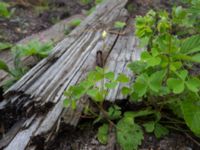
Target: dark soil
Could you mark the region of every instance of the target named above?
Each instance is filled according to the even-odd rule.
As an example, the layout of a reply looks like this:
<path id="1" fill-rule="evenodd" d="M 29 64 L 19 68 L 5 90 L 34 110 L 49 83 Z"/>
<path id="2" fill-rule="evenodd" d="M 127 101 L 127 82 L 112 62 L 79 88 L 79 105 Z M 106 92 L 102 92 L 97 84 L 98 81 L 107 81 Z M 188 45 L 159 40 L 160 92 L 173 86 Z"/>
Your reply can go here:
<path id="1" fill-rule="evenodd" d="M 63 124 L 60 131 L 56 137 L 51 143 L 47 144 L 46 144 L 44 149 L 49 150 L 108 150 L 108 149 L 107 145 L 103 145 L 99 143 L 96 136 L 97 132 L 98 126 L 96 126 L 92 125 L 92 121 L 84 120 L 82 120 L 79 124 L 77 128 L 71 127 L 68 126 Z M 169 135 L 162 138 L 158 140 L 154 135 L 150 134 L 146 134 L 145 133 L 143 142 L 139 149 L 142 150 L 199 150 L 199 148 L 197 145 L 184 135 L 180 134 L 182 133 L 172 131 Z M 116 150 L 121 150 L 118 144 L 116 143 L 115 142 L 114 146 Z"/>
<path id="2" fill-rule="evenodd" d="M 80 14 L 81 12 L 90 8 L 91 6 L 84 5 L 79 2 L 79 0 L 48 0 L 48 2 L 49 2 L 47 6 L 39 6 L 35 5 L 25 6 L 18 3 L 11 3 L 10 11 L 14 12 L 11 18 L 9 19 L 0 18 L 0 42 L 4 41 L 14 43 L 24 38 L 29 35 L 33 34 L 48 28 L 60 20 L 64 19 L 68 17 L 76 14 Z"/>

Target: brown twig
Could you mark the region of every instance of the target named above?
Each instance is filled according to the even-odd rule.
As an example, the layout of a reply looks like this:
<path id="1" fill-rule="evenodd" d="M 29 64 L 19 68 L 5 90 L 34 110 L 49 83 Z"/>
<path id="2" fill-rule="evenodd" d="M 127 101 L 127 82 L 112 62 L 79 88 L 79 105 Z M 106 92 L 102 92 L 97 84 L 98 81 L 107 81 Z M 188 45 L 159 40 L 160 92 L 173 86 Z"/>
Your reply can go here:
<path id="1" fill-rule="evenodd" d="M 192 141 L 199 147 L 200 147 L 200 143 L 187 133 L 183 133 Z"/>

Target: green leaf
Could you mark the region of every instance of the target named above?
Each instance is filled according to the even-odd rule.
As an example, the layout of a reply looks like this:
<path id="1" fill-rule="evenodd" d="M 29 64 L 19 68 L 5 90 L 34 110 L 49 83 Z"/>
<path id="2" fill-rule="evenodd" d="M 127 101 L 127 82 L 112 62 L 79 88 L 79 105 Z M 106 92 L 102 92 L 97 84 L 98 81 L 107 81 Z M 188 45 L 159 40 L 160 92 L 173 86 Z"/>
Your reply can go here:
<path id="1" fill-rule="evenodd" d="M 140 74 L 142 75 L 138 76 L 134 84 L 133 83 L 134 91 L 135 92 L 137 93 L 139 97 L 141 97 L 146 94 L 148 86 L 148 75 L 146 74 Z"/>
<path id="2" fill-rule="evenodd" d="M 99 90 L 100 89 L 91 89 L 87 91 L 87 93 L 94 101 L 98 102 L 102 102 L 104 100 L 104 96 L 103 95 Z"/>
<path id="3" fill-rule="evenodd" d="M 69 99 L 65 99 L 63 102 L 64 107 L 68 107 L 70 105 L 71 101 Z"/>
<path id="4" fill-rule="evenodd" d="M 167 81 L 167 86 L 174 91 L 173 92 L 173 93 L 178 94 L 182 93 L 184 90 L 185 86 L 184 85 L 184 81 L 180 79 L 173 78 L 169 78 Z"/>
<path id="5" fill-rule="evenodd" d="M 146 94 L 148 86 L 146 85 L 148 84 L 139 83 L 141 82 L 136 82 L 134 85 L 134 93 L 135 91 L 138 95 L 140 97 L 144 96 Z"/>
<path id="6" fill-rule="evenodd" d="M 149 66 L 151 66 L 152 67 L 160 64 L 161 60 L 161 58 L 157 57 L 153 57 L 147 60 L 148 67 Z"/>
<path id="7" fill-rule="evenodd" d="M 155 122 L 153 121 L 149 121 L 151 122 L 148 122 L 144 124 L 143 125 L 145 129 L 146 132 L 149 133 L 153 132 L 155 128 Z"/>
<path id="8" fill-rule="evenodd" d="M 15 47 L 12 48 L 12 52 L 16 55 L 20 57 L 27 56 L 35 56 L 39 59 L 41 59 L 48 56 L 48 55 L 53 48 L 53 46 L 52 42 L 48 42 L 44 43 L 39 42 L 39 40 L 33 40 L 28 43 L 24 45 L 20 44 L 15 46 Z"/>
<path id="9" fill-rule="evenodd" d="M 95 83 L 89 80 L 85 80 L 81 82 L 78 84 L 86 89 L 84 90 L 87 90 L 93 86 L 94 86 Z"/>
<path id="10" fill-rule="evenodd" d="M 144 71 L 147 65 L 145 62 L 141 61 L 135 61 L 131 63 L 128 65 L 128 68 L 132 69 L 130 70 L 134 72 L 133 73 L 139 74 L 143 71 Z"/>
<path id="11" fill-rule="evenodd" d="M 86 92 L 85 88 L 83 87 L 85 86 L 75 85 L 77 86 L 73 86 L 72 91 L 73 99 L 77 100 L 81 98 Z"/>
<path id="12" fill-rule="evenodd" d="M 131 90 L 131 89 L 127 87 L 123 87 L 121 90 L 121 93 L 126 96 L 126 95 L 130 94 Z"/>
<path id="13" fill-rule="evenodd" d="M 12 44 L 10 43 L 4 42 L 0 42 L 0 51 L 7 49 L 12 47 Z"/>
<path id="14" fill-rule="evenodd" d="M 161 70 L 163 71 L 158 71 L 152 74 L 151 75 L 149 79 L 149 86 L 151 89 L 152 90 L 156 92 L 158 92 L 161 88 L 163 79 L 166 73 L 166 71 Z"/>
<path id="15" fill-rule="evenodd" d="M 8 9 L 9 5 L 9 4 L 4 2 L 0 2 L 0 16 L 3 17 L 8 18 L 12 15 L 11 14 Z"/>
<path id="16" fill-rule="evenodd" d="M 183 40 L 181 44 L 181 50 L 180 50 L 182 53 L 189 54 L 195 53 L 200 51 L 200 35 L 194 35 L 190 37 Z"/>
<path id="17" fill-rule="evenodd" d="M 172 110 L 172 111 L 177 117 L 182 118 L 183 118 L 183 116 L 181 108 L 179 103 L 180 99 L 178 98 L 171 98 L 170 100 L 171 102 L 167 104 L 167 107 Z"/>
<path id="18" fill-rule="evenodd" d="M 126 112 L 124 115 L 124 116 L 134 118 L 146 116 L 150 115 L 155 114 L 155 111 L 154 111 L 150 109 L 144 109 L 146 110 L 142 110 L 134 112 Z"/>
<path id="19" fill-rule="evenodd" d="M 103 124 L 103 125 L 99 127 L 98 131 L 97 136 L 98 139 L 101 144 L 107 144 L 108 140 L 109 125 L 107 124 Z"/>
<path id="20" fill-rule="evenodd" d="M 117 85 L 119 83 L 115 82 L 107 82 L 109 83 L 105 83 L 105 87 L 109 89 L 114 89 Z"/>
<path id="21" fill-rule="evenodd" d="M 8 73 L 10 73 L 9 67 L 7 65 L 4 61 L 0 60 L 0 70 L 2 70 Z"/>
<path id="22" fill-rule="evenodd" d="M 103 79 L 104 79 L 104 74 L 100 72 L 96 71 L 90 71 L 87 76 L 87 79 L 93 82 L 97 82 Z"/>
<path id="23" fill-rule="evenodd" d="M 147 67 L 148 66 L 152 67 L 160 64 L 161 60 L 162 59 L 157 56 L 152 56 L 148 53 L 150 52 L 144 51 L 141 55 L 141 59 L 145 61 L 147 63 Z"/>
<path id="24" fill-rule="evenodd" d="M 115 79 L 115 75 L 114 72 L 109 72 L 104 75 L 105 78 L 111 80 L 109 81 L 113 81 Z"/>
<path id="25" fill-rule="evenodd" d="M 181 70 L 178 75 L 184 82 L 185 80 L 188 75 L 188 71 L 186 70 Z"/>
<path id="26" fill-rule="evenodd" d="M 115 28 L 119 29 L 123 29 L 126 25 L 126 23 L 124 22 L 116 21 L 114 25 Z"/>
<path id="27" fill-rule="evenodd" d="M 137 150 L 139 145 L 141 145 L 142 140 L 144 139 L 143 134 L 143 132 L 140 126 L 134 123 L 132 118 L 130 118 L 124 117 L 124 118 L 120 120 L 117 124 L 117 142 L 119 143 L 123 150 Z"/>
<path id="28" fill-rule="evenodd" d="M 129 77 L 128 77 L 124 74 L 120 73 L 117 78 L 117 81 L 124 83 L 126 83 L 130 81 Z"/>
<path id="29" fill-rule="evenodd" d="M 119 106 L 115 105 L 110 107 L 109 106 L 108 113 L 109 119 L 114 120 L 119 119 L 121 116 L 121 108 Z"/>
<path id="30" fill-rule="evenodd" d="M 200 84 L 200 80 L 197 78 L 192 78 L 190 79 L 186 82 L 186 84 L 187 88 L 191 91 L 196 93 L 197 92 L 199 91 Z"/>
<path id="31" fill-rule="evenodd" d="M 151 58 L 152 56 L 148 53 L 150 52 L 145 51 L 141 53 L 141 59 L 143 60 L 147 60 Z"/>
<path id="32" fill-rule="evenodd" d="M 191 59 L 191 60 L 195 62 L 200 63 L 200 53 L 193 55 Z"/>
<path id="33" fill-rule="evenodd" d="M 79 26 L 81 24 L 82 20 L 80 19 L 75 19 L 73 20 L 69 23 L 70 27 L 74 27 L 72 28 Z"/>
<path id="34" fill-rule="evenodd" d="M 174 62 L 171 62 L 170 66 L 170 70 L 175 71 L 176 71 L 182 67 L 182 63 L 178 61 Z"/>
<path id="35" fill-rule="evenodd" d="M 71 102 L 71 107 L 74 111 L 76 109 L 77 105 L 76 106 L 76 102 L 77 101 L 73 100 Z"/>
<path id="36" fill-rule="evenodd" d="M 158 123 L 155 125 L 155 128 L 154 133 L 157 138 L 160 138 L 168 134 L 169 134 L 169 130 L 162 125 Z"/>
<path id="37" fill-rule="evenodd" d="M 194 133 L 196 135 L 200 137 L 200 126 L 199 128 L 200 122 L 200 107 L 198 104 L 197 106 L 197 101 L 194 101 L 191 99 L 187 100 L 185 100 L 181 102 L 181 109 L 183 113 L 184 119 L 185 120 L 187 125 Z"/>
<path id="38" fill-rule="evenodd" d="M 174 23 L 179 24 L 183 23 L 183 22 L 187 17 L 187 11 L 186 10 L 181 7 L 183 6 L 177 6 L 179 7 L 174 7 L 173 10 L 172 14 L 173 20 Z"/>
<path id="39" fill-rule="evenodd" d="M 103 2 L 105 0 L 95 0 L 95 4 L 97 5 Z"/>

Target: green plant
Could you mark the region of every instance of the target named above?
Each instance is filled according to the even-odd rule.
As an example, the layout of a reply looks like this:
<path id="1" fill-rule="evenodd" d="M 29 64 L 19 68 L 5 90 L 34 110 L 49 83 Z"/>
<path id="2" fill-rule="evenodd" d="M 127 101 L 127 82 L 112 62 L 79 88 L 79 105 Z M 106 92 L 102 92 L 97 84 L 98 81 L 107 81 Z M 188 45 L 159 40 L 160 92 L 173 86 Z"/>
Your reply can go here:
<path id="1" fill-rule="evenodd" d="M 69 23 L 70 28 L 74 28 L 80 25 L 82 21 L 81 19 L 75 19 L 70 22 Z"/>
<path id="2" fill-rule="evenodd" d="M 0 70 L 2 70 L 9 74 L 11 77 L 11 78 L 4 82 L 3 89 L 5 90 L 7 89 L 13 84 L 17 81 L 27 72 L 29 68 L 23 64 L 20 62 L 22 62 L 21 58 L 24 57 L 29 56 L 33 56 L 37 58 L 39 60 L 47 56 L 51 50 L 53 46 L 52 43 L 40 43 L 40 42 L 36 40 L 32 40 L 34 41 L 30 41 L 27 45 L 17 45 L 12 48 L 13 55 L 14 59 L 13 68 L 10 68 L 4 61 L 0 60 Z M 3 47 L 7 47 L 12 45 L 7 45 Z"/>
<path id="3" fill-rule="evenodd" d="M 86 14 L 87 16 L 93 13 L 96 9 L 97 8 L 93 7 L 87 11 Z"/>
<path id="4" fill-rule="evenodd" d="M 97 5 L 103 2 L 105 0 L 95 0 L 95 4 Z"/>
<path id="5" fill-rule="evenodd" d="M 0 42 L 0 51 L 4 51 L 3 50 L 11 48 L 13 45 L 11 43 L 5 42 Z"/>
<path id="6" fill-rule="evenodd" d="M 11 14 L 12 13 L 8 10 L 9 4 L 4 2 L 0 2 L 0 17 L 9 18 L 10 18 Z"/>
<path id="7" fill-rule="evenodd" d="M 117 29 L 121 29 L 125 27 L 126 25 L 126 23 L 125 22 L 117 21 L 114 23 L 114 27 Z"/>
<path id="8" fill-rule="evenodd" d="M 113 89 L 120 83 L 125 83 L 130 81 L 126 75 L 122 74 L 116 75 L 112 72 L 107 72 L 103 69 L 98 67 L 93 71 L 89 72 L 88 76 L 78 84 L 70 87 L 65 93 L 66 98 L 63 103 L 66 107 L 70 106 L 74 109 L 76 109 L 76 101 L 85 96 L 90 98 L 93 103 L 97 106 L 99 112 L 95 112 L 91 109 L 87 107 L 87 114 L 94 116 L 96 118 L 94 123 L 99 122 L 103 123 L 103 125 L 99 127 L 97 137 L 102 144 L 106 144 L 108 140 L 108 136 L 110 132 L 110 128 L 116 132 L 116 139 L 120 146 L 125 150 L 136 150 L 144 138 L 143 134 L 145 130 L 148 133 L 153 133 L 157 138 L 161 138 L 169 133 L 169 129 L 174 129 L 181 132 L 187 132 L 185 129 L 185 125 L 198 137 L 200 137 L 200 130 L 199 126 L 200 122 L 200 99 L 199 95 L 200 89 L 200 75 L 192 70 L 194 66 L 200 63 L 200 36 L 195 22 L 188 22 L 188 18 L 192 15 L 190 8 L 174 7 L 170 15 L 167 11 L 156 12 L 152 10 L 148 12 L 145 16 L 137 16 L 135 22 L 135 33 L 141 41 L 141 45 L 147 49 L 141 53 L 141 59 L 133 62 L 128 65 L 128 67 L 135 75 L 135 80 L 130 87 L 123 87 L 121 90 L 121 94 L 129 96 L 129 100 L 132 105 L 136 104 L 140 105 L 137 111 L 135 110 L 124 111 L 120 106 L 113 104 L 108 108 L 102 107 L 107 94 L 108 89 Z M 179 34 L 183 28 L 193 30 L 192 34 L 189 30 L 183 34 Z M 107 36 L 104 32 L 103 35 Z"/>
<path id="9" fill-rule="evenodd" d="M 93 0 L 80 0 L 81 3 L 85 5 L 87 5 L 93 2 Z"/>
<path id="10" fill-rule="evenodd" d="M 17 81 L 27 72 L 28 68 L 24 66 L 20 66 L 22 65 L 18 62 L 14 62 L 14 67 L 12 68 L 9 67 L 4 61 L 0 60 L 0 70 L 2 70 L 9 74 L 11 77 L 11 78 L 7 80 L 3 83 L 3 87 L 4 91 L 6 90 L 13 84 Z"/>
<path id="11" fill-rule="evenodd" d="M 196 116 L 200 111 L 200 107 L 196 104 L 199 103 L 199 92 L 200 84 L 199 75 L 191 75 L 190 70 L 196 63 L 200 63 L 200 49 L 199 45 L 200 39 L 200 35 L 192 35 L 188 37 L 182 38 L 182 36 L 174 35 L 173 26 L 179 25 L 184 26 L 183 22 L 187 19 L 188 15 L 187 13 L 183 13 L 182 7 L 177 7 L 173 9 L 172 17 L 170 18 L 168 12 L 161 12 L 157 13 L 151 10 L 146 16 L 137 18 L 136 21 L 136 35 L 148 45 L 150 45 L 149 51 L 144 51 L 141 55 L 141 60 L 131 63 L 128 67 L 135 73 L 139 75 L 136 78 L 135 82 L 130 90 L 131 100 L 136 102 L 138 101 L 145 100 L 150 104 L 156 106 L 161 112 L 163 108 L 168 109 L 172 109 L 172 111 L 180 117 L 181 116 L 185 121 L 189 128 L 198 136 L 200 135 L 199 128 L 197 127 L 200 122 L 200 118 Z M 193 117 L 188 115 L 193 112 Z M 177 109 L 180 110 L 178 115 L 177 113 Z M 186 27 L 189 24 L 185 24 Z M 176 32 L 178 30 L 176 27 Z"/>
<path id="12" fill-rule="evenodd" d="M 105 99 L 105 98 L 107 95 L 108 89 L 112 89 L 116 87 L 119 81 L 120 82 L 128 82 L 129 80 L 130 79 L 123 74 L 119 74 L 118 77 L 115 77 L 115 74 L 112 72 L 107 72 L 103 69 L 99 67 L 96 67 L 96 70 L 89 72 L 85 80 L 74 86 L 72 86 L 63 94 L 66 96 L 66 100 L 64 101 L 64 105 L 66 106 L 71 105 L 74 110 L 76 107 L 76 101 L 80 99 L 82 96 L 86 95 L 92 98 L 92 101 L 93 99 L 95 103 L 99 103 L 102 104 Z M 101 85 L 97 86 L 97 84 L 98 83 Z M 106 83 L 105 81 L 106 79 Z"/>
<path id="13" fill-rule="evenodd" d="M 33 40 L 28 43 L 24 45 L 20 44 L 21 45 L 16 45 L 16 46 L 12 48 L 13 54 L 14 52 L 15 57 L 22 58 L 20 57 L 30 56 L 34 56 L 38 59 L 40 60 L 41 59 L 47 57 L 51 50 L 52 50 L 53 46 L 54 45 L 50 42 L 42 43 L 37 40 Z"/>

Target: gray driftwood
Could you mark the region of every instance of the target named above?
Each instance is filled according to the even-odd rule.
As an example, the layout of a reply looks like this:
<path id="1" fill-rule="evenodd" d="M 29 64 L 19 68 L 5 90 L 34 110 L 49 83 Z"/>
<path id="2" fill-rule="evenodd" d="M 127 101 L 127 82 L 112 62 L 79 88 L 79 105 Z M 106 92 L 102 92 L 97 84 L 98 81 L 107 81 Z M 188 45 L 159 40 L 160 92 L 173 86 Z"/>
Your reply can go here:
<path id="1" fill-rule="evenodd" d="M 9 136 L 0 141 L 0 148 L 4 148 L 7 150 L 20 150 L 29 149 L 33 150 L 38 148 L 38 141 L 42 142 L 45 146 L 49 141 L 53 140 L 56 134 L 59 130 L 59 126 L 63 121 L 67 124 L 74 126 L 76 126 L 80 118 L 82 112 L 83 106 L 87 103 L 87 99 L 82 99 L 78 102 L 76 111 L 69 108 L 63 108 L 63 101 L 64 98 L 63 93 L 69 86 L 75 84 L 84 78 L 88 71 L 92 70 L 96 65 L 96 55 L 98 51 L 101 51 L 103 55 L 103 62 L 108 69 L 117 73 L 124 73 L 128 75 L 131 75 L 130 71 L 126 69 L 126 64 L 137 59 L 141 50 L 137 48 L 138 42 L 133 33 L 133 20 L 129 19 L 127 10 L 124 8 L 128 0 L 108 0 L 96 8 L 96 11 L 91 15 L 67 37 L 57 45 L 49 56 L 49 57 L 43 60 L 33 68 L 20 80 L 9 89 L 5 94 L 6 102 L 0 104 L 0 111 L 2 111 L 13 105 L 16 110 L 13 114 L 18 118 L 24 118 L 17 121 L 20 122 L 20 129 L 18 125 L 13 126 L 12 132 L 8 132 Z M 122 85 L 118 85 L 117 88 L 111 91 L 106 99 L 110 101 L 124 99 L 120 92 Z M 113 29 L 114 22 L 119 20 L 127 22 L 127 26 L 122 30 L 117 30 Z M 101 36 L 102 30 L 106 30 L 108 34 L 105 40 L 105 48 L 102 47 L 104 43 Z"/>

